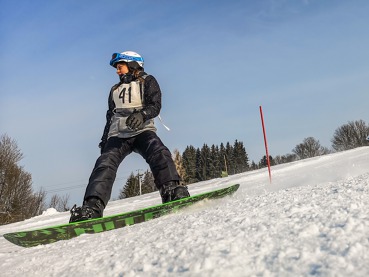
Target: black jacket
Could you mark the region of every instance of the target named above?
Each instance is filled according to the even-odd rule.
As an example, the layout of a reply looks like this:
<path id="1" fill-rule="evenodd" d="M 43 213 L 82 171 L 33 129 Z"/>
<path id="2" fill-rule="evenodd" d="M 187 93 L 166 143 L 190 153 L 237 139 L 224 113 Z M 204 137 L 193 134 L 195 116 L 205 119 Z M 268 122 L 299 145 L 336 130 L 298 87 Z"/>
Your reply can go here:
<path id="1" fill-rule="evenodd" d="M 152 75 L 148 75 L 144 72 L 144 95 L 143 93 L 144 101 L 144 106 L 141 111 L 144 117 L 144 121 L 154 118 L 159 115 L 161 108 L 161 92 L 160 87 L 156 79 Z M 102 139 L 101 137 L 102 142 L 106 142 L 108 135 L 113 114 L 114 114 L 115 106 L 112 95 L 114 90 L 122 83 L 118 83 L 113 86 L 110 91 L 108 101 L 108 109 L 106 115 L 106 123 L 103 134 Z"/>

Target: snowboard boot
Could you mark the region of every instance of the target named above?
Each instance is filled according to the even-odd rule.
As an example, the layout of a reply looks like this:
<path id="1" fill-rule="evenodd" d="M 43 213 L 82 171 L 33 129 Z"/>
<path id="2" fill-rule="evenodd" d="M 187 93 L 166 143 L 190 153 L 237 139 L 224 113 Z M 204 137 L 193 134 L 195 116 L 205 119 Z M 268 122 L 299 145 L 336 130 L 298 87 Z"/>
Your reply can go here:
<path id="1" fill-rule="evenodd" d="M 82 207 L 76 207 L 76 205 L 74 205 L 70 211 L 71 215 L 69 223 L 75 222 L 82 221 L 95 218 L 99 218 L 103 216 L 104 205 L 102 201 L 98 198 L 94 197 L 91 197 L 84 201 Z"/>
<path id="2" fill-rule="evenodd" d="M 183 198 L 190 197 L 190 195 L 186 186 L 182 185 L 179 181 L 170 181 L 170 182 L 163 184 L 159 191 L 162 199 L 162 203 L 166 203 L 172 201 L 178 200 Z"/>

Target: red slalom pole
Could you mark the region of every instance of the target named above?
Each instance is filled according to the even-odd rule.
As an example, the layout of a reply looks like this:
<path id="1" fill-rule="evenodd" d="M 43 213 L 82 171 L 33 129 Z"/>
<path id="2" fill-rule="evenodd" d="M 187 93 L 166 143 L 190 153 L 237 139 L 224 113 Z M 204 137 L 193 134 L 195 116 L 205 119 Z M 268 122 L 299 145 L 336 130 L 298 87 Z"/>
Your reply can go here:
<path id="1" fill-rule="evenodd" d="M 269 177 L 270 183 L 272 182 L 271 175 L 270 161 L 269 157 L 267 141 L 265 127 L 264 123 L 264 119 L 263 115 L 262 106 L 259 106 L 260 110 L 261 119 L 262 123 L 263 134 L 264 136 L 264 140 L 266 152 L 267 163 L 268 167 Z"/>

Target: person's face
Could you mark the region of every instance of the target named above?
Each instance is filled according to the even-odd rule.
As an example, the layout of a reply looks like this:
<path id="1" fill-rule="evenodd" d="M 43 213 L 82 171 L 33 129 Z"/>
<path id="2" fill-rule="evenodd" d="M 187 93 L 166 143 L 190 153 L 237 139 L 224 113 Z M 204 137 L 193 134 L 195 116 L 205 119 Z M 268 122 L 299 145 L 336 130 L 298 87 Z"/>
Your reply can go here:
<path id="1" fill-rule="evenodd" d="M 116 73 L 119 75 L 127 74 L 129 71 L 128 67 L 126 63 L 119 63 L 116 68 Z"/>

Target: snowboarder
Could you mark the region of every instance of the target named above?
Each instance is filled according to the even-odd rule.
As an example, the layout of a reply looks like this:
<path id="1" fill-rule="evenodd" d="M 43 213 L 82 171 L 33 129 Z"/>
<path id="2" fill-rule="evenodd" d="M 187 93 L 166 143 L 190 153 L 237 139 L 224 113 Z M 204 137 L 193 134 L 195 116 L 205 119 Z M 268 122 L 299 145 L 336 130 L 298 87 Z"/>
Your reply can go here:
<path id="1" fill-rule="evenodd" d="M 134 151 L 140 154 L 148 163 L 153 174 L 155 183 L 160 193 L 163 203 L 183 198 L 190 196 L 187 187 L 182 185 L 170 152 L 157 135 L 154 123 L 154 118 L 159 115 L 161 107 L 161 91 L 157 80 L 143 71 L 144 60 L 137 52 L 128 51 L 121 53 L 114 53 L 109 64 L 116 69 L 120 82 L 111 88 L 108 100 L 108 110 L 106 116 L 106 123 L 99 147 L 101 148 L 101 154 L 96 163 L 89 180 L 81 207 L 74 206 L 71 210 L 70 223 L 89 219 L 102 217 L 105 208 L 110 198 L 113 185 L 119 165 L 125 157 Z"/>

